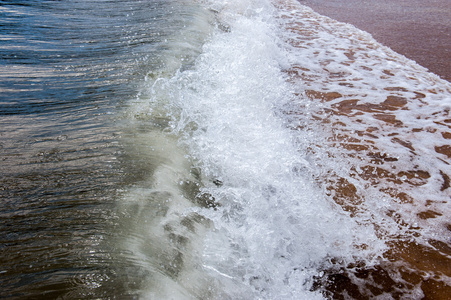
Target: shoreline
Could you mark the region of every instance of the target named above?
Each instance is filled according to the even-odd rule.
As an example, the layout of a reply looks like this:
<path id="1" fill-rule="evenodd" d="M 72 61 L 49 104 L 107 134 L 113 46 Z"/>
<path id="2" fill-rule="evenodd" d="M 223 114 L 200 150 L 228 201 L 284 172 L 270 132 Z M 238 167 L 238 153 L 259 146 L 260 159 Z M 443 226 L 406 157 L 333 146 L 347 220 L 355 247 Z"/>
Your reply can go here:
<path id="1" fill-rule="evenodd" d="M 443 79 L 451 82 L 451 1 L 443 0 L 349 0 L 345 1 L 337 0 L 298 0 L 300 4 L 310 7 L 318 13 L 342 22 L 351 24 L 371 34 L 377 41 L 423 66 Z"/>

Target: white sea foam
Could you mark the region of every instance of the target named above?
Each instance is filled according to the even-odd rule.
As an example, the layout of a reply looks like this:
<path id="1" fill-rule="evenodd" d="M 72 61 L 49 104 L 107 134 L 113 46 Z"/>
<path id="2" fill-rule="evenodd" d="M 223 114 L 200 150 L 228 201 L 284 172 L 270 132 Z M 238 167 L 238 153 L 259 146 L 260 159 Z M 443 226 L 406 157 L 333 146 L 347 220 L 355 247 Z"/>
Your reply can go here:
<path id="1" fill-rule="evenodd" d="M 157 274 L 145 294 L 150 296 L 184 298 L 220 298 L 307 299 L 322 298 L 321 294 L 311 291 L 314 279 L 324 276 L 323 270 L 358 263 L 370 266 L 378 261 L 387 248 L 385 238 L 399 233 L 397 223 L 385 215 L 393 204 L 391 199 L 352 174 L 363 168 L 358 159 L 350 158 L 329 146 L 326 129 L 312 119 L 312 115 L 325 108 L 298 94 L 305 89 L 331 90 L 346 95 L 350 87 L 332 79 L 330 74 L 340 74 L 356 85 L 359 93 L 379 100 L 379 91 L 392 86 L 372 77 L 375 72 L 383 74 L 388 67 L 379 65 L 384 62 L 397 72 L 393 79 L 394 86 L 412 88 L 407 78 L 423 74 L 414 89 L 433 84 L 437 91 L 445 93 L 448 86 L 412 62 L 387 50 L 360 31 L 323 19 L 306 8 L 294 3 L 285 3 L 285 8 L 275 8 L 270 1 L 208 1 L 204 4 L 215 14 L 216 27 L 207 27 L 213 15 L 208 13 L 200 19 L 202 38 L 182 34 L 185 40 L 184 46 L 177 42 L 167 49 L 191 49 L 190 63 L 186 65 L 168 51 L 169 67 L 148 79 L 146 91 L 133 109 L 135 115 L 149 115 L 152 122 L 165 121 L 154 129 L 157 133 L 144 134 L 132 143 L 151 138 L 151 145 L 142 149 L 159 149 L 157 162 L 144 193 L 142 187 L 129 194 L 128 201 L 145 207 L 148 200 L 154 203 L 144 219 L 152 225 L 144 227 L 151 238 L 140 242 L 133 252 L 142 253 L 149 269 L 156 269 Z M 320 181 L 330 174 L 345 176 L 367 200 L 353 217 L 334 201 L 333 194 Z M 301 66 L 309 79 L 300 89 L 298 81 L 294 86 L 286 71 L 293 66 Z M 310 41 L 300 39 L 295 47 L 291 41 L 300 37 L 286 28 L 293 19 L 299 28 L 310 29 Z M 348 57 L 343 49 L 353 49 L 365 59 L 362 65 L 344 64 Z M 186 182 L 195 183 L 198 197 L 209 197 L 203 204 L 183 192 Z M 426 112 L 443 111 L 443 98 L 429 94 L 430 105 Z M 402 148 L 390 148 L 390 155 L 401 157 L 409 154 Z M 406 124 L 413 121 L 408 113 L 399 110 L 396 115 Z M 159 214 L 154 204 L 165 199 L 165 213 Z M 361 122 L 353 125 L 353 131 L 365 130 Z M 380 140 L 382 145 L 393 145 L 385 135 Z M 147 242 L 164 246 L 146 248 L 141 245 Z M 425 106 L 417 105 L 408 109 L 414 111 Z"/>
<path id="2" fill-rule="evenodd" d="M 402 189 L 409 192 L 415 200 L 408 209 L 405 204 L 401 209 L 388 195 L 380 194 L 373 198 L 373 213 L 381 197 L 387 198 L 387 204 L 400 211 L 404 219 L 411 219 L 427 207 L 433 197 L 434 209 L 441 215 L 435 220 L 415 220 L 424 224 L 423 229 L 424 234 L 431 229 L 433 236 L 438 231 L 448 236 L 443 229 L 449 210 L 449 190 L 440 191 L 445 179 L 441 174 L 450 174 L 449 158 L 437 152 L 435 148 L 450 144 L 444 136 L 449 130 L 449 106 L 451 102 L 451 84 L 410 60 L 375 41 L 370 35 L 348 24 L 341 23 L 315 13 L 311 9 L 286 1 L 285 6 L 293 5 L 296 9 L 280 11 L 284 25 L 292 28 L 283 32 L 284 39 L 289 42 L 290 64 L 300 70 L 302 80 L 296 81 L 307 90 L 339 93 L 340 97 L 322 104 L 324 110 L 335 110 L 347 101 L 357 101 L 348 115 L 329 115 L 330 124 L 339 123 L 344 125 L 328 127 L 337 134 L 344 133 L 359 140 L 361 144 L 368 143 L 374 152 L 379 151 L 397 160 L 389 166 L 395 174 L 402 171 L 423 170 L 431 176 L 427 184 L 405 184 Z M 371 151 L 362 151 L 358 160 L 353 160 L 349 163 L 355 166 L 367 164 L 369 159 L 362 157 Z M 385 109 L 379 105 L 385 104 L 390 97 L 402 101 L 399 107 L 392 106 Z M 362 186 L 366 189 L 393 188 L 387 181 L 380 185 Z M 397 121 L 392 124 L 387 123 L 381 115 L 385 113 Z M 366 190 L 366 203 L 370 204 L 372 198 Z M 369 183 L 360 181 L 361 186 Z M 304 29 L 308 34 L 300 34 Z"/>

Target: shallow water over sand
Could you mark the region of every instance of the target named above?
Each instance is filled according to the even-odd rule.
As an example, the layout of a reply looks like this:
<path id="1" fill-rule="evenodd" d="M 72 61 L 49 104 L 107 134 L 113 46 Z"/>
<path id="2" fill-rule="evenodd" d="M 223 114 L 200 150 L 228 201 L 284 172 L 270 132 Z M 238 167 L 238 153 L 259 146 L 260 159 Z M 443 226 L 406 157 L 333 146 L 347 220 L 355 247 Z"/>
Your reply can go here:
<path id="1" fill-rule="evenodd" d="M 374 38 L 383 44 L 417 62 L 445 80 L 451 81 L 451 2 L 431 0 L 425 1 L 416 0 L 400 1 L 384 0 L 378 1 L 347 1 L 299 0 L 301 4 L 309 6 L 319 13 L 330 17 L 336 20 L 352 24 L 359 28 L 372 34 Z"/>
<path id="2" fill-rule="evenodd" d="M 420 67 L 376 43 L 371 37 L 346 25 L 324 18 L 306 10 L 281 17 L 286 20 L 287 28 L 294 34 L 289 36 L 290 44 L 296 49 L 299 60 L 288 71 L 293 82 L 304 85 L 306 96 L 315 101 L 322 101 L 324 110 L 312 117 L 321 121 L 330 134 L 329 143 L 341 149 L 338 157 L 345 155 L 352 161 L 349 171 L 341 174 L 335 170 L 327 173 L 327 180 L 323 174 L 318 175 L 319 181 L 324 181 L 334 200 L 353 215 L 368 214 L 367 208 L 371 210 L 371 214 L 383 212 L 379 217 L 371 216 L 377 222 L 381 222 L 381 234 L 386 235 L 391 249 L 384 255 L 385 259 L 375 270 L 357 270 L 356 277 L 361 278 L 379 277 L 373 284 L 380 286 L 380 291 L 375 293 L 393 292 L 400 287 L 416 290 L 419 286 L 427 298 L 446 299 L 449 289 L 449 254 L 449 200 L 450 196 L 449 161 L 450 115 L 450 84 L 434 75 L 422 72 Z M 343 277 L 333 274 L 329 289 L 346 291 L 357 298 L 366 296 L 365 292 Z M 382 225 L 387 219 L 395 222 L 395 232 Z M 328 157 L 337 159 L 337 152 L 331 152 Z"/>

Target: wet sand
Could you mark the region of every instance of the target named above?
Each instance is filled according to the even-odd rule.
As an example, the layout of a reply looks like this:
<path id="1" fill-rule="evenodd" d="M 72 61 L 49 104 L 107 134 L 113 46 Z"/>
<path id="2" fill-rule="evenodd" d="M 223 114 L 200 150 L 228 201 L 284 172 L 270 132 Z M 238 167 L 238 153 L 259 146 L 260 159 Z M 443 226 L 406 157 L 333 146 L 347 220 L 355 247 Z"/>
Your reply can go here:
<path id="1" fill-rule="evenodd" d="M 372 34 L 375 39 L 394 50 L 417 62 L 442 78 L 451 81 L 451 1 L 447 0 L 327 0 L 297 0 L 302 4 L 310 7 L 320 14 L 325 15 L 339 21 L 349 23 Z"/>
<path id="2" fill-rule="evenodd" d="M 448 100 L 451 92 L 450 86 L 423 72 L 413 64 L 383 47 L 375 46 L 368 37 L 349 27 L 314 15 L 307 10 L 298 9 L 288 1 L 280 1 L 289 12 L 283 18 L 290 36 L 289 43 L 300 52 L 300 59 L 286 71 L 292 83 L 301 85 L 306 96 L 314 102 L 322 102 L 321 109 L 311 118 L 322 123 L 328 135 L 327 144 L 340 152 L 336 157 L 348 157 L 350 164 L 349 172 L 344 176 L 332 170 L 322 177 L 323 173 L 317 177 L 336 203 L 353 216 L 364 215 L 369 207 L 372 212 L 369 218 L 380 235 L 386 241 L 388 249 L 376 265 L 355 264 L 325 270 L 324 276 L 316 282 L 313 288 L 320 290 L 331 299 L 368 299 L 374 297 L 397 299 L 424 299 L 449 300 L 451 272 L 449 238 L 450 225 L 448 215 L 450 184 L 449 161 L 451 157 L 449 111 L 442 103 Z M 414 38 L 406 49 L 432 61 L 441 50 L 437 45 L 429 45 L 425 40 L 428 35 L 425 24 L 418 25 L 423 29 L 416 32 L 414 18 L 422 9 L 429 18 L 428 24 L 433 29 L 448 21 L 443 19 L 434 23 L 432 19 L 443 7 L 432 6 L 430 10 L 418 0 L 399 1 L 400 5 L 391 10 L 394 0 L 372 0 L 376 2 L 349 0 L 294 0 L 304 4 L 314 1 L 318 6 L 308 5 L 321 14 L 349 23 L 372 34 L 381 41 L 369 27 L 377 28 L 383 37 L 394 40 L 398 46 L 404 45 L 402 39 Z M 407 56 L 405 51 L 383 42 L 387 46 Z M 333 149 L 327 156 L 330 161 L 336 158 Z M 426 47 L 426 58 L 420 55 L 422 47 Z M 395 231 L 386 230 L 387 220 Z M 384 208 L 380 205 L 386 201 L 390 204 Z M 349 20 L 357 20 L 367 28 Z M 444 70 L 449 73 L 449 61 Z M 297 115 L 296 109 L 288 114 Z M 338 18 L 340 14 L 349 19 Z"/>

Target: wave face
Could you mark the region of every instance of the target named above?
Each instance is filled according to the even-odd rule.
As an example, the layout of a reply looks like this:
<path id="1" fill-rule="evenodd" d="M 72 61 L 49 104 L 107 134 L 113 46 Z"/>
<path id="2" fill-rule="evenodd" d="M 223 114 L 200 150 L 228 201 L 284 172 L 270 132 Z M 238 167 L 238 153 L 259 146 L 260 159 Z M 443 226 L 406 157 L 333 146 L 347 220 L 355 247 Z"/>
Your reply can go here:
<path id="1" fill-rule="evenodd" d="M 110 37 L 104 30 L 90 38 L 92 49 L 72 57 L 77 63 L 65 69 L 67 77 L 58 76 L 54 86 L 78 77 L 72 72 L 86 72 L 88 80 L 76 84 L 95 86 L 92 96 L 101 114 L 85 109 L 88 100 L 51 107 L 65 116 L 59 129 L 63 132 L 91 133 L 73 140 L 67 155 L 80 152 L 80 145 L 93 145 L 88 150 L 102 155 L 89 157 L 93 162 L 77 157 L 58 156 L 46 172 L 60 167 L 69 186 L 78 191 L 64 194 L 70 201 L 70 209 L 64 216 L 59 202 L 48 196 L 39 196 L 54 204 L 43 217 L 58 220 L 54 243 L 65 245 L 48 251 L 33 240 L 25 249 L 37 251 L 43 263 L 30 274 L 43 280 L 38 290 L 51 290 L 60 297 L 171 299 L 446 299 L 451 287 L 449 202 L 450 198 L 450 134 L 451 84 L 375 41 L 369 34 L 320 15 L 292 0 L 121 1 L 104 1 L 105 8 L 94 9 L 94 1 L 72 1 L 79 11 L 96 11 L 99 28 L 117 24 Z M 7 271 L 9 296 L 25 291 L 27 284 L 15 284 Z M 78 184 L 62 169 L 70 165 L 77 169 L 86 186 Z M 24 114 L 42 119 L 51 112 L 28 109 Z M 60 229 L 65 223 L 75 238 L 67 240 Z M 68 107 L 79 105 L 76 115 L 68 113 Z M 53 194 L 61 196 L 62 184 L 57 185 Z M 41 142 L 51 148 L 59 139 Z M 74 220 L 74 211 L 83 212 L 83 218 Z M 60 67 L 68 61 L 53 57 Z M 12 116 L 16 110 L 8 105 Z M 95 166 L 96 172 L 85 166 Z"/>

